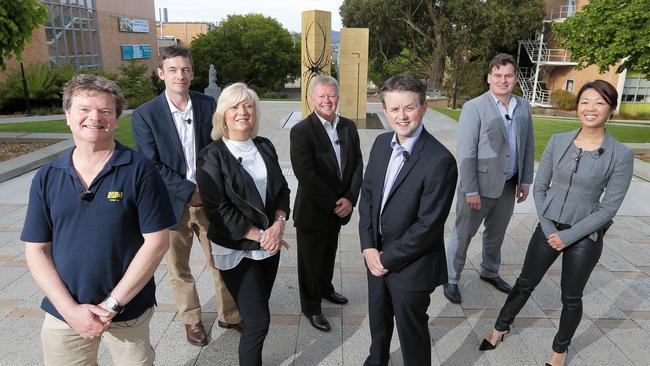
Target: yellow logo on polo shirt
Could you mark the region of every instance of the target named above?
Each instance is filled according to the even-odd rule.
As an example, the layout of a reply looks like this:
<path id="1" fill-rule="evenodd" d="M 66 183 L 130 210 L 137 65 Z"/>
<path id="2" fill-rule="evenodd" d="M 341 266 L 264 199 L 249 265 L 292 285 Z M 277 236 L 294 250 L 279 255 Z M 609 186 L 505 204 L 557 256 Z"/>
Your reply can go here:
<path id="1" fill-rule="evenodd" d="M 111 191 L 109 191 L 107 195 L 107 199 L 110 201 L 116 202 L 121 200 L 123 196 L 123 192 Z"/>

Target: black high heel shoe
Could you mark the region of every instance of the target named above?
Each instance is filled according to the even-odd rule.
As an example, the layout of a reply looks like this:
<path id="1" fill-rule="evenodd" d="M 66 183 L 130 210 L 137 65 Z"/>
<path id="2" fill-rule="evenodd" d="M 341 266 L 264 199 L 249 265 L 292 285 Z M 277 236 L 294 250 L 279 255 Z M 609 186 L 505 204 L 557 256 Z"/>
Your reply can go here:
<path id="1" fill-rule="evenodd" d="M 498 344 L 504 340 L 504 336 L 509 333 L 509 329 L 503 334 L 502 334 L 495 344 L 490 343 L 485 337 L 479 347 L 479 351 L 485 351 L 494 350 L 497 346 Z"/>

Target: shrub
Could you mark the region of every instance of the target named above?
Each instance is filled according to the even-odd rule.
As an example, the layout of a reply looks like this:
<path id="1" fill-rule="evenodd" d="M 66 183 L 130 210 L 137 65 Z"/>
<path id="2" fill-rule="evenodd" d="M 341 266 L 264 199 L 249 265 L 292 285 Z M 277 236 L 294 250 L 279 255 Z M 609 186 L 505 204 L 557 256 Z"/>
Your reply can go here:
<path id="1" fill-rule="evenodd" d="M 575 110 L 576 104 L 576 96 L 570 92 L 565 90 L 560 89 L 556 89 L 551 92 L 550 97 L 550 101 L 552 106 L 559 109 L 566 110 Z"/>
<path id="2" fill-rule="evenodd" d="M 288 93 L 282 92 L 278 92 L 268 91 L 270 92 L 263 93 L 260 97 L 260 98 L 265 99 L 287 99 L 288 97 Z"/>
<path id="3" fill-rule="evenodd" d="M 55 106 L 61 103 L 61 93 L 63 86 L 75 73 L 73 66 L 69 64 L 60 65 L 45 63 L 25 65 L 25 77 L 28 87 L 30 104 L 33 108 L 48 107 Z M 23 84 L 20 69 L 13 69 L 7 72 L 7 78 L 4 84 L 0 86 L 0 112 L 9 114 L 24 111 L 25 106 Z"/>
<path id="4" fill-rule="evenodd" d="M 134 60 L 126 64 L 119 66 L 120 76 L 117 81 L 118 84 L 122 90 L 127 103 L 127 107 L 131 109 L 135 108 L 156 96 L 156 90 L 149 75 L 147 76 L 148 66 Z"/>
<path id="5" fill-rule="evenodd" d="M 616 116 L 616 119 L 621 119 L 640 120 L 650 120 L 650 112 L 631 113 L 623 112 Z"/>

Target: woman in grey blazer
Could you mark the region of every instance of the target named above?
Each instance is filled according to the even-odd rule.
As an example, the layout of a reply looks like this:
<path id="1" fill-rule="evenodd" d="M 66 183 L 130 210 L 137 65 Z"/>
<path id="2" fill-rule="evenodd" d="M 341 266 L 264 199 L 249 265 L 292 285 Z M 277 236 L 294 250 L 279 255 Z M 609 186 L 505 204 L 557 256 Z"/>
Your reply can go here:
<path id="1" fill-rule="evenodd" d="M 605 130 L 605 123 L 615 110 L 617 103 L 617 90 L 610 84 L 602 79 L 584 84 L 577 96 L 577 113 L 582 125 L 578 130 L 553 135 L 544 152 L 537 171 L 533 193 L 539 219 L 539 223 L 530 241 L 521 273 L 498 316 L 493 332 L 479 346 L 482 351 L 494 349 L 498 343 L 509 330 L 514 318 L 524 306 L 532 292 L 559 254 L 563 252 L 562 263 L 561 296 L 563 306 L 558 331 L 553 341 L 552 352 L 546 365 L 564 365 L 566 352 L 582 316 L 582 302 L 583 290 L 602 252 L 604 234 L 611 224 L 626 194 L 632 177 L 634 155 L 631 149 L 620 143 Z"/>

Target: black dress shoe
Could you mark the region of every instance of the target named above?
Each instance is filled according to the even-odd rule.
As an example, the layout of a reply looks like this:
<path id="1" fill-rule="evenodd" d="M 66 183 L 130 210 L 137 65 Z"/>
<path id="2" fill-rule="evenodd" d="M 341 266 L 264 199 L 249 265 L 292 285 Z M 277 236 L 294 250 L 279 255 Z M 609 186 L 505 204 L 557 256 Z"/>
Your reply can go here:
<path id="1" fill-rule="evenodd" d="M 494 278 L 488 278 L 483 276 L 479 276 L 481 280 L 488 283 L 492 285 L 498 290 L 507 294 L 509 294 L 512 289 L 513 288 L 500 277 L 498 276 Z"/>
<path id="2" fill-rule="evenodd" d="M 234 329 L 235 330 L 241 334 L 243 333 L 243 327 L 241 323 L 233 323 L 235 324 L 230 323 L 226 323 L 218 320 L 217 323 L 220 328 L 230 329 Z"/>
<path id="3" fill-rule="evenodd" d="M 311 315 L 313 316 L 308 316 L 310 322 L 313 327 L 321 331 L 326 332 L 330 332 L 331 328 L 330 324 L 323 314 L 321 313 L 322 314 Z"/>
<path id="4" fill-rule="evenodd" d="M 336 304 L 340 304 L 340 305 L 348 303 L 348 299 L 344 296 L 341 294 L 334 291 L 334 292 L 331 293 L 323 297 L 325 299 L 332 303 Z"/>
<path id="5" fill-rule="evenodd" d="M 457 284 L 445 284 L 444 286 L 444 290 L 443 292 L 445 297 L 452 303 L 456 304 L 460 304 L 461 302 L 461 295 Z"/>

